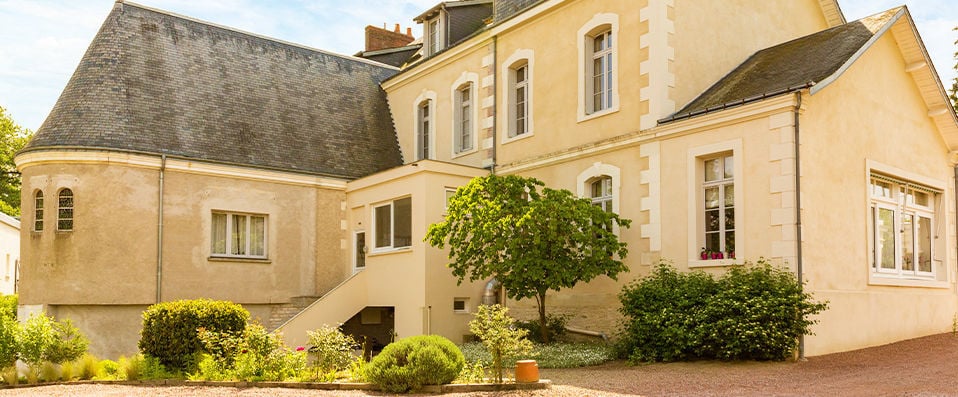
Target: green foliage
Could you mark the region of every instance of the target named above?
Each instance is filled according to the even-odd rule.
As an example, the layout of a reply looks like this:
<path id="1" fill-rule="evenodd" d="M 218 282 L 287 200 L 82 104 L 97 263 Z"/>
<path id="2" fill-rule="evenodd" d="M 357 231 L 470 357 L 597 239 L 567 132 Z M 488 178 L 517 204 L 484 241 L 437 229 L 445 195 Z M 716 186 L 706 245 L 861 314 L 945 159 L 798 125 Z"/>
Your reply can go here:
<path id="1" fill-rule="evenodd" d="M 12 319 L 17 321 L 18 301 L 18 295 L 13 294 L 11 295 L 4 295 L 0 296 L 0 317 L 4 317 Z"/>
<path id="2" fill-rule="evenodd" d="M 458 377 L 456 378 L 455 383 L 477 384 L 486 382 L 486 365 L 483 360 L 480 359 L 470 360 L 469 360 L 467 355 L 466 362 Z"/>
<path id="3" fill-rule="evenodd" d="M 368 368 L 368 363 L 361 357 L 357 359 L 352 361 L 347 369 L 347 380 L 351 382 L 358 382 L 362 383 L 369 382 L 367 374 Z"/>
<path id="4" fill-rule="evenodd" d="M 142 374 L 142 379 L 147 380 L 153 380 L 172 379 L 180 377 L 180 373 L 170 370 L 161 363 L 157 358 L 147 355 L 142 355 L 143 359 Z"/>
<path id="5" fill-rule="evenodd" d="M 15 154 L 24 147 L 34 133 L 16 124 L 6 112 L 6 109 L 0 106 L 0 212 L 16 217 L 20 215 L 20 177 L 16 170 L 14 159 Z"/>
<path id="6" fill-rule="evenodd" d="M 96 377 L 100 372 L 100 360 L 91 354 L 84 354 L 76 363 L 77 377 L 82 380 L 90 380 Z"/>
<path id="7" fill-rule="evenodd" d="M 400 393 L 417 390 L 426 385 L 437 385 L 450 383 L 457 377 L 464 367 L 464 359 L 461 351 L 449 340 L 440 336 L 432 335 L 423 335 L 401 339 L 386 346 L 380 354 L 373 358 L 366 371 L 369 381 L 375 384 L 385 391 L 395 393 Z"/>
<path id="8" fill-rule="evenodd" d="M 469 329 L 484 345 L 492 360 L 491 365 L 496 383 L 502 383 L 502 373 L 504 365 L 504 360 L 512 360 L 530 352 L 533 344 L 525 338 L 527 331 L 514 326 L 515 320 L 508 315 L 508 308 L 497 304 L 495 305 L 480 305 L 474 318 L 469 324 Z"/>
<path id="9" fill-rule="evenodd" d="M 138 346 L 142 353 L 156 358 L 167 368 L 174 371 L 189 371 L 194 367 L 204 346 L 198 335 L 198 329 L 202 328 L 215 332 L 238 332 L 244 329 L 250 315 L 242 306 L 231 302 L 205 299 L 196 300 L 183 300 L 161 303 L 150 306 L 143 314 L 143 326 Z"/>
<path id="10" fill-rule="evenodd" d="M 143 377 L 145 362 L 143 357 L 140 353 L 129 358 L 122 356 L 118 360 L 120 376 L 121 379 L 133 381 L 134 380 L 139 380 Z"/>
<path id="11" fill-rule="evenodd" d="M 17 344 L 19 347 L 19 355 L 20 359 L 30 366 L 38 370 L 45 358 L 49 348 L 54 345 L 56 334 L 54 328 L 54 321 L 44 313 L 33 314 L 22 326 L 21 330 L 18 334 Z"/>
<path id="12" fill-rule="evenodd" d="M 3 368 L 0 372 L 0 376 L 2 376 L 4 383 L 8 385 L 15 385 L 19 383 L 19 375 L 16 366 L 8 366 Z"/>
<path id="13" fill-rule="evenodd" d="M 534 344 L 527 358 L 534 358 L 537 362 L 539 368 L 575 368 L 596 365 L 616 359 L 617 353 L 613 346 L 603 343 L 590 343 L 556 342 L 548 344 Z M 480 363 L 487 367 L 492 366 L 492 359 L 489 353 L 481 343 L 467 343 L 460 346 L 467 362 Z"/>
<path id="14" fill-rule="evenodd" d="M 76 376 L 76 366 L 75 362 L 66 362 L 61 365 L 61 379 L 65 381 L 72 381 Z"/>
<path id="15" fill-rule="evenodd" d="M 239 333 L 231 331 L 217 332 L 202 329 L 199 334 L 209 353 L 202 355 L 198 363 L 198 371 L 190 378 L 198 380 L 225 380 L 264 381 L 283 381 L 301 378 L 307 367 L 306 351 L 294 351 L 285 346 L 279 333 L 268 333 L 260 324 L 250 324 Z"/>
<path id="16" fill-rule="evenodd" d="M 545 299 L 547 291 L 573 287 L 579 282 L 587 282 L 602 274 L 615 279 L 618 273 L 629 270 L 621 261 L 627 256 L 626 243 L 620 242 L 614 231 L 616 227 L 629 227 L 631 221 L 593 205 L 590 200 L 578 198 L 567 190 L 556 190 L 544 187 L 544 183 L 534 178 L 489 175 L 475 178 L 459 189 L 450 200 L 445 220 L 430 226 L 425 238 L 430 245 L 440 248 L 449 245 L 450 269 L 460 282 L 467 278 L 472 281 L 496 278 L 503 286 L 508 296 L 513 299 L 536 298 L 539 308 L 540 323 L 546 323 Z M 549 341 L 549 334 L 543 333 L 542 340 Z"/>
<path id="17" fill-rule="evenodd" d="M 21 329 L 20 325 L 15 318 L 11 318 L 6 316 L 0 316 L 0 368 L 4 368 L 13 365 L 17 359 L 19 346 L 18 343 L 19 334 Z"/>
<path id="18" fill-rule="evenodd" d="M 754 264 L 746 262 L 743 266 L 734 266 L 718 279 L 703 272 L 680 273 L 667 263 L 659 263 L 649 276 L 625 287 L 620 295 L 622 306 L 621 311 L 626 317 L 621 348 L 631 361 L 672 361 L 704 358 L 731 360 L 781 360 L 787 358 L 797 347 L 799 337 L 810 333 L 810 328 L 816 321 L 809 318 L 826 309 L 827 304 L 813 301 L 812 296 L 803 292 L 800 284 L 790 272 L 774 267 L 763 259 Z"/>
<path id="19" fill-rule="evenodd" d="M 55 382 L 60 380 L 61 374 L 59 370 L 56 365 L 50 362 L 44 362 L 40 368 L 39 375 L 39 379 L 44 382 Z"/>
<path id="20" fill-rule="evenodd" d="M 106 359 L 99 362 L 99 366 L 98 370 L 94 379 L 99 380 L 119 380 L 121 375 L 119 363 L 115 361 Z"/>
<path id="21" fill-rule="evenodd" d="M 357 343 L 353 337 L 345 334 L 337 327 L 325 325 L 315 330 L 306 332 L 308 336 L 309 352 L 315 356 L 315 365 L 321 370 L 327 372 L 344 370 L 355 358 L 352 352 Z"/>
<path id="22" fill-rule="evenodd" d="M 566 325 L 570 316 L 566 315 L 559 315 L 547 314 L 546 319 L 547 331 L 551 338 L 552 342 L 563 337 L 566 333 Z M 543 333 L 540 324 L 540 320 L 536 319 L 534 320 L 520 321 L 516 321 L 515 325 L 520 328 L 528 331 L 527 338 L 531 341 L 537 343 L 546 343 L 542 337 Z"/>
<path id="23" fill-rule="evenodd" d="M 86 352 L 89 345 L 89 341 L 69 319 L 53 323 L 54 338 L 53 343 L 49 346 L 44 355 L 44 360 L 57 364 L 75 360 L 79 358 Z"/>

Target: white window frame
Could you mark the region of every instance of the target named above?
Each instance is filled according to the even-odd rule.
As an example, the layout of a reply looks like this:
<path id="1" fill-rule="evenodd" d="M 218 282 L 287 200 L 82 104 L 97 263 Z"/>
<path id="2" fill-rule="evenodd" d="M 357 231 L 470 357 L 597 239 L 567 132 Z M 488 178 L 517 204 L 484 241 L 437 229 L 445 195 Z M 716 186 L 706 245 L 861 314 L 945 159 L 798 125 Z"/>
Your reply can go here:
<path id="1" fill-rule="evenodd" d="M 453 312 L 457 314 L 466 314 L 470 313 L 469 298 L 459 297 L 453 297 Z M 457 302 L 462 302 L 463 306 L 463 309 L 456 309 L 455 307 Z"/>
<path id="2" fill-rule="evenodd" d="M 869 284 L 888 285 L 933 287 L 948 288 L 949 270 L 944 264 L 948 261 L 948 251 L 941 236 L 945 234 L 942 219 L 946 214 L 943 208 L 946 191 L 944 182 L 925 177 L 869 160 L 866 171 L 866 197 L 868 201 L 866 218 L 868 234 L 867 242 L 869 277 Z M 929 219 L 930 236 L 929 243 L 931 271 L 922 271 L 913 247 L 912 270 L 904 269 L 903 256 L 904 229 L 902 223 L 905 216 L 925 217 Z M 893 246 L 894 268 L 883 268 L 879 263 L 879 234 L 876 227 L 879 209 L 891 210 L 893 214 Z M 929 202 L 927 206 L 908 202 L 901 189 L 918 191 L 928 195 Z M 891 197 L 875 196 L 873 182 L 877 179 L 890 185 Z M 913 246 L 918 240 L 918 228 L 913 225 L 911 238 Z"/>
<path id="3" fill-rule="evenodd" d="M 615 213 L 619 213 L 620 204 L 621 178 L 621 171 L 619 167 L 613 165 L 600 162 L 596 162 L 590 167 L 583 171 L 577 176 L 576 181 L 577 190 L 576 193 L 578 197 L 593 199 L 591 196 L 591 188 L 592 182 L 600 178 L 610 178 L 612 194 L 611 199 L 611 210 Z M 613 233 L 619 235 L 619 229 L 618 225 L 613 225 Z"/>
<path id="4" fill-rule="evenodd" d="M 412 244 L 412 222 L 413 218 L 412 213 L 412 204 L 411 195 L 394 199 L 383 203 L 377 204 L 371 207 L 372 245 L 372 252 L 376 253 L 400 250 L 407 250 L 411 248 Z M 410 240 L 409 245 L 396 246 L 396 217 L 395 202 L 410 199 Z M 377 209 L 388 207 L 390 212 L 389 221 L 389 229 L 390 233 L 388 245 L 379 246 L 378 235 L 379 229 L 377 214 Z"/>
<path id="5" fill-rule="evenodd" d="M 456 194 L 457 190 L 457 188 L 451 187 L 446 187 L 444 190 L 444 212 L 447 212 L 449 207 L 449 202 L 452 197 Z"/>
<path id="6" fill-rule="evenodd" d="M 741 139 L 737 139 L 690 148 L 688 152 L 687 168 L 688 180 L 688 240 L 687 251 L 689 267 L 726 266 L 741 262 L 743 258 L 747 258 L 747 247 L 745 238 L 746 220 L 745 201 L 744 192 L 747 181 L 743 173 L 743 144 Z M 720 156 L 733 158 L 733 175 L 732 182 L 734 191 L 735 227 L 734 231 L 735 245 L 735 259 L 730 258 L 702 260 L 700 254 L 701 248 L 705 246 L 705 181 L 704 162 Z"/>
<path id="7" fill-rule="evenodd" d="M 57 218 L 56 229 L 59 232 L 72 232 L 75 227 L 75 212 L 76 196 L 72 188 L 62 188 L 57 193 L 56 200 L 57 198 L 57 205 L 56 220 Z M 64 192 L 69 192 L 70 205 L 66 206 L 62 205 L 63 196 Z M 60 223 L 65 221 L 69 221 L 69 227 L 63 227 Z M 64 210 L 69 211 L 69 216 L 64 216 L 63 213 Z"/>
<path id="8" fill-rule="evenodd" d="M 477 151 L 478 143 L 479 121 L 478 90 L 477 90 L 479 79 L 478 74 L 471 72 L 463 72 L 453 83 L 450 87 L 450 96 L 453 107 L 453 114 L 451 118 L 451 129 L 452 133 L 451 146 L 451 157 L 454 158 L 470 154 Z M 470 134 L 467 148 L 462 148 L 460 144 L 462 140 L 462 110 L 461 91 L 464 87 L 469 89 L 469 107 L 468 111 Z"/>
<path id="9" fill-rule="evenodd" d="M 578 116 L 577 121 L 581 122 L 619 111 L 619 88 L 618 44 L 621 37 L 618 33 L 619 29 L 619 18 L 617 14 L 607 13 L 601 13 L 596 15 L 577 31 L 578 55 Z M 608 66 L 611 70 L 610 98 L 606 106 L 600 109 L 595 109 L 593 105 L 593 63 L 596 56 L 593 46 L 595 36 L 609 33 L 612 43 L 608 50 L 602 51 L 600 55 L 608 57 Z"/>
<path id="10" fill-rule="evenodd" d="M 230 211 L 212 210 L 210 220 L 210 258 L 258 259 L 267 259 L 269 254 L 269 216 L 265 214 L 238 212 Z M 231 234 L 233 229 L 235 216 L 244 217 L 246 225 L 244 231 L 245 235 L 243 239 L 245 247 L 244 254 L 233 254 L 233 239 Z M 214 232 L 213 216 L 222 215 L 226 217 L 224 239 L 225 237 L 224 252 L 214 252 Z M 252 218 L 262 218 L 264 227 L 262 239 L 263 251 L 263 255 L 255 255 L 251 254 L 253 244 L 252 241 Z"/>
<path id="11" fill-rule="evenodd" d="M 410 157 L 416 161 L 426 159 L 435 159 L 435 124 L 437 103 L 435 91 L 423 91 L 415 100 L 412 105 L 413 135 L 414 135 L 412 153 Z M 428 104 L 430 118 L 427 130 L 423 132 L 420 109 L 423 104 Z M 425 147 L 427 156 L 422 156 L 421 151 Z M 422 142 L 424 132 L 426 142 Z"/>
<path id="12" fill-rule="evenodd" d="M 424 25 L 424 39 L 427 51 L 426 56 L 431 56 L 443 50 L 443 44 L 445 36 L 443 26 L 442 16 L 441 14 L 434 18 L 427 20 Z"/>
<path id="13" fill-rule="evenodd" d="M 501 140 L 503 144 L 530 137 L 534 135 L 534 88 L 535 64 L 534 51 L 530 49 L 518 49 L 502 63 L 501 75 L 508 77 L 504 88 L 506 91 L 503 96 L 504 100 L 502 106 L 507 110 L 506 124 L 502 134 Z M 517 135 L 517 91 L 521 86 L 517 82 L 517 69 L 522 67 L 526 69 L 526 79 L 521 88 L 524 88 L 526 100 L 525 105 L 525 132 Z"/>

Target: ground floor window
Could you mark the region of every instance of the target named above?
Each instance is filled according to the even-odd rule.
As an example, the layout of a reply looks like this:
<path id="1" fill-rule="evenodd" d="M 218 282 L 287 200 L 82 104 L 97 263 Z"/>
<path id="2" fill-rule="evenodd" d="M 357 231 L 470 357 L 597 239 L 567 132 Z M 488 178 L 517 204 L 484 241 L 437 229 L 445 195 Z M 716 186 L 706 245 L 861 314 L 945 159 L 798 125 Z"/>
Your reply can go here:
<path id="1" fill-rule="evenodd" d="M 373 208 L 374 230 L 375 241 L 374 242 L 374 248 L 378 250 L 383 250 L 397 248 L 402 248 L 411 246 L 412 237 L 411 226 L 411 198 L 408 197 L 377 206 Z"/>
<path id="2" fill-rule="evenodd" d="M 935 242 L 937 235 L 936 209 L 940 192 L 935 189 L 884 175 L 872 173 L 869 184 L 870 202 L 869 214 L 872 266 L 873 271 L 887 275 L 910 276 L 933 278 L 935 274 L 934 259 Z"/>
<path id="3" fill-rule="evenodd" d="M 245 258 L 266 258 L 267 215 L 233 213 L 227 212 L 212 212 L 212 240 L 211 252 L 212 256 L 236 257 Z"/>

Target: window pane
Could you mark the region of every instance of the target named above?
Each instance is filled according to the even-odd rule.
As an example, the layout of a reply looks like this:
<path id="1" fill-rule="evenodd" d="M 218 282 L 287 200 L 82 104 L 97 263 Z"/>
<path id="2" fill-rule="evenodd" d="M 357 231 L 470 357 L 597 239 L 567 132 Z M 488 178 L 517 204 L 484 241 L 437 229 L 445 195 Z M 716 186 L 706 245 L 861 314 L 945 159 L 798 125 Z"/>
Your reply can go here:
<path id="1" fill-rule="evenodd" d="M 931 231 L 931 219 L 926 217 L 922 217 L 918 216 L 917 233 L 917 250 L 918 270 L 924 272 L 932 272 Z"/>
<path id="2" fill-rule="evenodd" d="M 360 232 L 355 235 L 355 266 L 358 268 L 365 268 L 365 232 Z"/>
<path id="3" fill-rule="evenodd" d="M 720 240 L 721 236 L 719 232 L 714 232 L 712 233 L 706 233 L 705 237 L 706 241 L 705 248 L 710 251 L 717 252 L 721 251 Z"/>
<path id="4" fill-rule="evenodd" d="M 912 191 L 913 203 L 922 206 L 929 207 L 929 194 L 924 192 Z"/>
<path id="5" fill-rule="evenodd" d="M 719 187 L 711 187 L 705 189 L 705 208 L 708 209 L 719 208 Z"/>
<path id="6" fill-rule="evenodd" d="M 729 156 L 724 158 L 724 162 L 725 178 L 729 179 L 734 177 L 734 161 L 732 156 Z"/>
<path id="7" fill-rule="evenodd" d="M 378 248 L 391 246 L 392 242 L 391 221 L 391 207 L 387 205 L 375 208 L 375 247 Z"/>
<path id="8" fill-rule="evenodd" d="M 725 252 L 730 253 L 734 253 L 735 247 L 735 235 L 734 231 L 726 231 L 725 234 Z M 735 258 L 731 255 L 729 255 L 728 258 Z"/>
<path id="9" fill-rule="evenodd" d="M 604 35 L 599 35 L 594 38 L 593 47 L 593 49 L 595 53 L 601 52 L 604 48 Z"/>
<path id="10" fill-rule="evenodd" d="M 394 247 L 407 247 L 411 245 L 412 236 L 411 235 L 411 197 L 394 201 L 394 207 L 395 211 L 394 218 L 394 231 L 395 235 L 394 240 Z"/>
<path id="11" fill-rule="evenodd" d="M 907 271 L 914 271 L 914 243 L 913 226 L 914 216 L 909 214 L 902 216 L 902 270 Z"/>
<path id="12" fill-rule="evenodd" d="M 265 218 L 253 216 L 254 217 L 250 217 L 250 255 L 257 256 L 265 256 L 265 247 L 266 227 Z"/>
<path id="13" fill-rule="evenodd" d="M 705 175 L 705 180 L 706 182 L 719 180 L 724 179 L 722 176 L 723 169 L 721 164 L 720 159 L 714 159 L 710 160 L 706 160 L 704 163 Z"/>
<path id="14" fill-rule="evenodd" d="M 226 254 L 227 252 L 226 246 L 227 240 L 227 216 L 224 214 L 219 214 L 215 213 L 212 215 L 211 234 L 211 254 Z"/>
<path id="15" fill-rule="evenodd" d="M 35 198 L 35 220 L 34 231 L 43 231 L 44 202 L 43 195 L 42 191 L 37 191 Z"/>
<path id="16" fill-rule="evenodd" d="M 727 184 L 723 186 L 724 192 L 724 206 L 729 207 L 734 206 L 734 184 Z"/>
<path id="17" fill-rule="evenodd" d="M 732 208 L 726 208 L 724 212 L 725 212 L 725 230 L 734 230 L 735 226 L 735 222 L 734 209 Z"/>
<path id="18" fill-rule="evenodd" d="M 890 183 L 888 183 L 876 180 L 872 180 L 872 196 L 877 197 L 892 198 L 892 187 Z"/>
<path id="19" fill-rule="evenodd" d="M 232 215 L 232 227 L 231 250 L 231 255 L 246 255 L 246 241 L 247 223 L 245 215 Z"/>
<path id="20" fill-rule="evenodd" d="M 894 211 L 879 207 L 877 223 L 874 228 L 876 235 L 876 251 L 879 255 L 878 262 L 883 269 L 895 269 L 895 239 L 894 216 Z"/>
<path id="21" fill-rule="evenodd" d="M 720 213 L 718 209 L 714 210 L 709 210 L 705 212 L 705 228 L 706 232 L 719 231 L 720 227 Z"/>

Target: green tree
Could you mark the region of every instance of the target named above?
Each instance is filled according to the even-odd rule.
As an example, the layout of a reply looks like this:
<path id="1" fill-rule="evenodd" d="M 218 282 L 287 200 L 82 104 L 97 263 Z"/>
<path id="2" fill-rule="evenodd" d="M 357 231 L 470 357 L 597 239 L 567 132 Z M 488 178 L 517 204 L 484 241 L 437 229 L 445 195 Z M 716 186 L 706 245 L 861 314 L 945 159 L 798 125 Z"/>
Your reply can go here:
<path id="1" fill-rule="evenodd" d="M 20 177 L 14 162 L 14 157 L 18 151 L 22 149 L 32 136 L 33 132 L 18 125 L 6 113 L 6 108 L 0 107 L 0 212 L 13 216 L 20 216 Z"/>
<path id="2" fill-rule="evenodd" d="M 574 287 L 580 281 L 587 282 L 602 274 L 615 279 L 618 273 L 629 270 L 621 261 L 627 254 L 626 243 L 620 242 L 615 232 L 617 226 L 628 227 L 632 221 L 593 205 L 589 199 L 576 198 L 570 191 L 545 188 L 544 183 L 534 178 L 489 175 L 475 178 L 457 191 L 450 200 L 445 220 L 430 226 L 425 239 L 430 245 L 441 248 L 449 244 L 450 267 L 460 283 L 467 278 L 472 281 L 494 277 L 501 283 L 510 298 L 518 299 L 534 297 L 537 301 L 540 324 L 546 324 L 546 291 Z M 549 343 L 548 327 L 542 326 L 542 339 Z"/>

